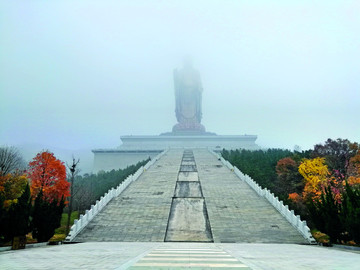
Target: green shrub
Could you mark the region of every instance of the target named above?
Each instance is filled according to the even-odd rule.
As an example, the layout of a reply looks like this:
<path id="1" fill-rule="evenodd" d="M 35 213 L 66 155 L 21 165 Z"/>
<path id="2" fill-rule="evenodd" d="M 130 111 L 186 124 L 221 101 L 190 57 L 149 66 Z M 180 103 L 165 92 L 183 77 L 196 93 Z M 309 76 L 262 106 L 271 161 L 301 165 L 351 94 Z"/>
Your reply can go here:
<path id="1" fill-rule="evenodd" d="M 349 234 L 349 238 L 354 240 L 358 244 L 360 244 L 360 191 L 358 188 L 352 187 L 346 182 L 345 192 L 343 194 L 342 210 L 341 213 L 340 218 L 346 231 Z"/>

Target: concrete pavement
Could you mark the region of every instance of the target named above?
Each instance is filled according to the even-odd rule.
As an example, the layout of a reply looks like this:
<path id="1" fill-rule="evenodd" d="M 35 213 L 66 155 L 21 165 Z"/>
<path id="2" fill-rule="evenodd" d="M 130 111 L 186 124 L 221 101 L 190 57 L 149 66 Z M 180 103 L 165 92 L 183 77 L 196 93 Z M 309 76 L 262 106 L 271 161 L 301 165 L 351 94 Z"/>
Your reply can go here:
<path id="1" fill-rule="evenodd" d="M 224 269 L 228 268 L 235 269 L 274 269 L 278 270 L 301 269 L 337 269 L 342 270 L 359 269 L 360 261 L 360 252 L 346 251 L 333 248 L 305 245 L 288 244 L 226 243 L 192 243 L 136 242 L 87 242 L 85 243 L 41 247 L 22 250 L 0 252 L 0 269 L 4 270 L 41 269 L 110 269 L 114 270 L 127 269 L 184 269 L 188 268 L 197 269 Z M 170 261 L 177 264 L 170 266 L 168 261 L 169 257 L 179 259 Z M 170 256 L 166 255 L 166 250 L 171 251 Z M 162 258 L 162 260 L 154 259 L 154 257 Z M 196 268 L 196 263 L 202 265 Z M 151 262 L 151 266 L 145 264 Z"/>

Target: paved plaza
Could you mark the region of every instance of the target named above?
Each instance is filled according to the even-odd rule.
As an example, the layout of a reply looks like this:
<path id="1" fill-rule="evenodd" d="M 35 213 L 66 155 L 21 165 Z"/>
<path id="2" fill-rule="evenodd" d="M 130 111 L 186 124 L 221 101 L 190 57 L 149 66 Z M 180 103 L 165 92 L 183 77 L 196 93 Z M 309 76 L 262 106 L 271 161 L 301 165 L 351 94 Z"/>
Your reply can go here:
<path id="1" fill-rule="evenodd" d="M 127 269 L 184 269 L 188 268 L 195 269 L 255 269 L 294 270 L 298 269 L 333 270 L 359 269 L 360 261 L 360 252 L 348 251 L 331 248 L 309 245 L 283 244 L 253 244 L 247 243 L 243 244 L 233 243 L 179 243 L 147 242 L 143 243 L 135 242 L 88 242 L 84 243 L 53 246 L 47 246 L 22 250 L 0 252 L 0 270 L 37 269 L 110 269 L 114 270 Z"/>

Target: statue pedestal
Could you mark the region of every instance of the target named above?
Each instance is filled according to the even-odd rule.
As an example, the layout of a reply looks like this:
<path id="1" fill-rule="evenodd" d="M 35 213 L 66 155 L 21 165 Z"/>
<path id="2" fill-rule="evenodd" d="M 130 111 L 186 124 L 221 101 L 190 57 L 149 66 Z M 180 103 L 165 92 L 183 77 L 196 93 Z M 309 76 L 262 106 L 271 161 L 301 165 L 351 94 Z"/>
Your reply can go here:
<path id="1" fill-rule="evenodd" d="M 172 128 L 172 132 L 176 135 L 192 134 L 197 135 L 205 134 L 205 128 L 202 124 L 198 123 L 178 123 Z"/>

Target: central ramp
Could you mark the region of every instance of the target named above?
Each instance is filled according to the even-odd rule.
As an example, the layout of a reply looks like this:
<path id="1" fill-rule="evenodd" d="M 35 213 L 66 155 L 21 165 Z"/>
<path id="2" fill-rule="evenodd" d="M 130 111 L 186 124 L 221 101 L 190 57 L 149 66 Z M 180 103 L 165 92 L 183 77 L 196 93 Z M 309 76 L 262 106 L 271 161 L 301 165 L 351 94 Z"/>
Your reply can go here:
<path id="1" fill-rule="evenodd" d="M 193 149 L 189 151 L 182 149 L 170 149 L 132 184 L 117 197 L 110 201 L 106 207 L 90 221 L 88 225 L 75 237 L 74 242 L 106 241 L 129 242 L 189 242 L 242 243 L 246 242 L 255 243 L 295 243 L 307 244 L 308 242 L 265 198 L 260 196 L 245 182 L 241 180 L 206 149 Z"/>
<path id="2" fill-rule="evenodd" d="M 195 161 L 193 151 L 189 150 L 185 150 L 183 156 L 177 181 L 171 208 L 165 241 L 190 242 L 211 242 L 213 241 L 208 217 L 206 207 L 205 200 L 202 193 L 201 184 L 199 180 Z"/>

